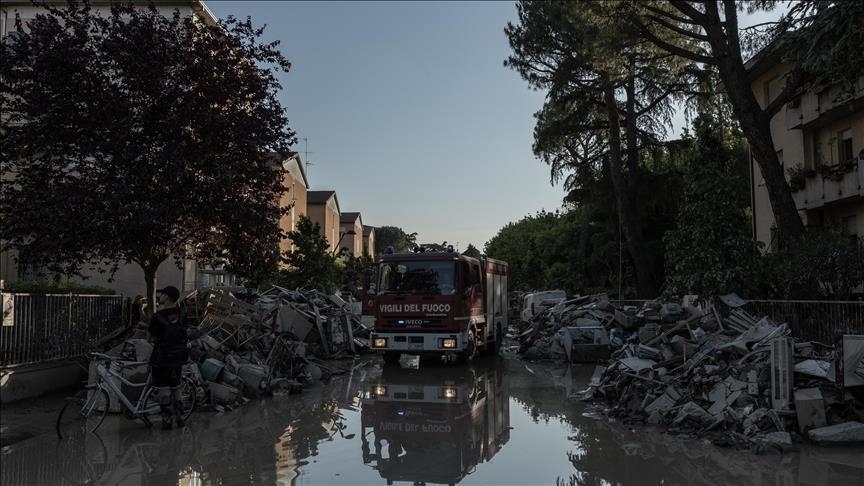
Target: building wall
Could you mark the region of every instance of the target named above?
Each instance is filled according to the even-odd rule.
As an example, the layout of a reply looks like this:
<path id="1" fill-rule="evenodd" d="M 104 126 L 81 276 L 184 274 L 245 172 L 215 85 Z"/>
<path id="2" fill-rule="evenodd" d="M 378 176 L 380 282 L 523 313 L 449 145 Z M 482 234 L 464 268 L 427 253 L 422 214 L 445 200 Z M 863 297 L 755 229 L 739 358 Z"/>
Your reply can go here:
<path id="1" fill-rule="evenodd" d="M 307 210 L 310 219 L 320 225 L 322 234 L 327 238 L 328 244 L 328 248 L 331 253 L 335 250 L 337 242 L 339 241 L 340 219 L 340 213 L 338 207 L 334 198 L 330 198 L 326 204 L 307 204 Z"/>
<path id="2" fill-rule="evenodd" d="M 96 270 L 84 270 L 81 277 L 69 277 L 68 280 L 88 285 L 96 285 L 113 289 L 121 294 L 132 297 L 146 294 L 146 284 L 143 271 L 137 264 L 126 264 L 121 266 L 113 277 L 113 281 L 109 281 L 110 275 L 100 273 Z M 197 267 L 193 260 L 182 260 L 180 269 L 175 263 L 173 259 L 169 258 L 160 265 L 157 271 L 156 289 L 169 285 L 174 286 L 183 291 L 190 291 L 195 288 Z"/>
<path id="3" fill-rule="evenodd" d="M 346 233 L 342 240 L 340 247 L 348 248 L 349 253 L 354 256 L 359 256 L 363 255 L 363 227 L 361 218 L 358 217 L 353 224 L 347 223 L 342 223 L 340 227 L 341 232 Z M 355 235 L 348 235 L 347 231 L 354 231 Z"/>
<path id="4" fill-rule="evenodd" d="M 146 285 L 143 272 L 137 264 L 121 264 L 112 278 L 107 272 L 109 267 L 100 267 L 107 271 L 103 274 L 97 269 L 86 268 L 81 270 L 81 275 L 63 277 L 66 281 L 109 288 L 120 294 L 132 297 L 146 294 Z M 200 276 L 199 269 L 194 260 L 181 260 L 179 268 L 173 259 L 168 259 L 161 264 L 157 271 L 157 288 L 169 285 L 174 286 L 184 292 L 193 290 L 197 287 Z M 18 271 L 18 266 L 14 261 L 14 252 L 5 252 L 0 258 L 3 283 L 11 283 L 19 280 Z"/>
<path id="5" fill-rule="evenodd" d="M 840 159 L 840 147 L 841 137 L 845 135 L 848 130 L 851 134 L 852 139 L 853 155 L 857 156 L 861 150 L 864 150 L 864 111 L 859 111 L 848 116 L 820 127 L 818 131 L 814 130 L 809 131 L 808 149 L 811 143 L 817 143 L 821 146 L 822 164 L 833 165 L 845 161 Z M 812 151 L 808 151 L 808 156 L 806 157 L 807 167 L 812 167 L 816 165 Z"/>
<path id="6" fill-rule="evenodd" d="M 214 24 L 218 21 L 203 1 L 184 0 L 154 0 L 157 11 L 166 16 L 172 16 L 175 10 L 179 10 L 183 16 L 192 15 L 210 24 Z M 5 26 L 0 25 L 0 31 L 7 33 L 15 30 L 15 23 L 16 13 L 25 23 L 29 19 L 34 18 L 37 14 L 45 12 L 44 8 L 32 5 L 30 0 L 4 0 L 0 6 L 0 22 L 5 21 Z M 110 13 L 110 2 L 106 0 L 91 0 L 91 6 L 95 12 L 99 12 L 105 15 Z"/>
<path id="7" fill-rule="evenodd" d="M 800 106 L 796 108 L 787 105 L 772 118 L 770 128 L 776 150 L 788 179 L 788 170 L 796 166 L 816 170 L 822 165 L 835 165 L 840 162 L 838 151 L 840 136 L 850 129 L 852 136 L 853 155 L 857 156 L 864 148 L 864 111 L 858 109 L 827 123 L 819 121 L 813 125 L 822 125 L 818 128 L 789 128 L 791 119 L 797 118 L 800 110 L 816 110 L 818 119 L 819 104 L 828 106 L 828 90 L 819 95 L 802 96 Z M 864 236 L 864 200 L 860 197 L 853 197 L 816 208 L 812 200 L 806 209 L 799 204 L 799 213 L 807 226 L 814 227 L 829 226 L 842 227 L 851 233 Z M 754 238 L 764 244 L 765 250 L 770 249 L 774 220 L 773 213 L 764 180 L 756 160 L 751 160 Z M 783 75 L 792 68 L 787 64 L 778 64 L 752 81 L 754 93 L 761 106 L 765 106 L 779 94 L 784 84 Z M 808 178 L 808 184 L 821 181 L 818 173 L 814 178 Z"/>
<path id="8" fill-rule="evenodd" d="M 326 205 L 326 235 L 330 244 L 329 248 L 332 253 L 335 249 L 340 237 L 339 232 L 341 214 L 337 204 L 335 198 L 331 198 Z"/>
<path id="9" fill-rule="evenodd" d="M 363 248 L 364 254 L 368 255 L 370 258 L 375 259 L 375 235 L 374 231 L 373 231 L 363 237 Z"/>
<path id="10" fill-rule="evenodd" d="M 325 218 L 326 210 L 326 206 L 323 204 L 317 204 L 309 203 L 307 206 L 307 213 L 309 218 L 314 222 L 319 224 L 321 233 L 326 237 L 329 235 L 326 231 L 326 216 Z"/>
<path id="11" fill-rule="evenodd" d="M 282 196 L 280 203 L 280 207 L 286 207 L 293 206 L 289 212 L 281 217 L 280 222 L 280 227 L 285 233 L 296 230 L 300 216 L 307 215 L 308 210 L 307 205 L 307 194 L 308 190 L 295 161 L 288 166 L 283 181 L 283 186 L 288 189 Z M 294 245 L 289 238 L 283 238 L 280 242 L 280 250 L 284 253 L 292 250 Z"/>

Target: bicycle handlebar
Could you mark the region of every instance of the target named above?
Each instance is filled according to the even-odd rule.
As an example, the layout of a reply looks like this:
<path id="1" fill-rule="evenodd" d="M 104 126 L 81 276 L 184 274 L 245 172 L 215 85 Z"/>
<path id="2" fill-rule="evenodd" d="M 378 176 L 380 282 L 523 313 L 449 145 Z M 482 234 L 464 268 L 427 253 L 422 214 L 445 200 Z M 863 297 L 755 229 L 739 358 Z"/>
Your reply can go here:
<path id="1" fill-rule="evenodd" d="M 120 368 L 125 368 L 137 366 L 142 365 L 149 365 L 149 362 L 143 361 L 135 361 L 133 362 L 121 362 L 124 364 L 120 364 Z"/>

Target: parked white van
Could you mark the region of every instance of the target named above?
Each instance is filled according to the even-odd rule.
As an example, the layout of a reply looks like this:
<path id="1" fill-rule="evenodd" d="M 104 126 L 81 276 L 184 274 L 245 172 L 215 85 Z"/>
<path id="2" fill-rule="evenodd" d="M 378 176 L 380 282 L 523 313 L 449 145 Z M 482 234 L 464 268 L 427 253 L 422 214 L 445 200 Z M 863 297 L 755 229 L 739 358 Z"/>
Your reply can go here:
<path id="1" fill-rule="evenodd" d="M 527 294 L 523 297 L 523 304 L 521 314 L 521 320 L 526 322 L 543 310 L 549 308 L 553 307 L 566 299 L 566 293 L 562 290 L 553 290 L 549 291 L 534 292 Z"/>

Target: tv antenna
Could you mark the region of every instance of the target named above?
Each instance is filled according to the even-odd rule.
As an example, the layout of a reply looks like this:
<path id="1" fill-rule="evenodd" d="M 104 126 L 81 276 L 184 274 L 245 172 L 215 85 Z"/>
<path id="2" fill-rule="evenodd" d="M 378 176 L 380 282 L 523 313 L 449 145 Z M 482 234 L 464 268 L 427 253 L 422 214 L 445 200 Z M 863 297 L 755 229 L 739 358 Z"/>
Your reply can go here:
<path id="1" fill-rule="evenodd" d="M 304 141 L 304 155 L 305 169 L 308 178 L 309 171 L 309 167 L 315 165 L 309 161 L 309 154 L 314 154 L 314 152 L 308 152 L 308 138 L 303 136 L 300 140 Z"/>

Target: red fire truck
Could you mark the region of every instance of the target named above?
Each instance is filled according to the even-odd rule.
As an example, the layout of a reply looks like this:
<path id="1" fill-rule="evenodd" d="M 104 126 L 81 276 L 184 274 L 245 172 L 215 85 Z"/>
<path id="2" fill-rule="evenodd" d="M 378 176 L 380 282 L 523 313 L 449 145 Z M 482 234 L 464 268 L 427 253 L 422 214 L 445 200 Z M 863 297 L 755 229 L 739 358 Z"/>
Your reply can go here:
<path id="1" fill-rule="evenodd" d="M 501 346 L 508 320 L 507 281 L 507 262 L 482 257 L 478 259 L 459 254 L 449 247 L 447 252 L 401 253 L 386 252 L 379 261 L 377 284 L 374 290 L 375 322 L 370 341 L 373 349 L 383 352 L 385 362 L 396 362 L 402 353 L 418 355 L 433 354 L 456 358 L 464 362 L 470 361 L 480 351 L 496 354 Z"/>

